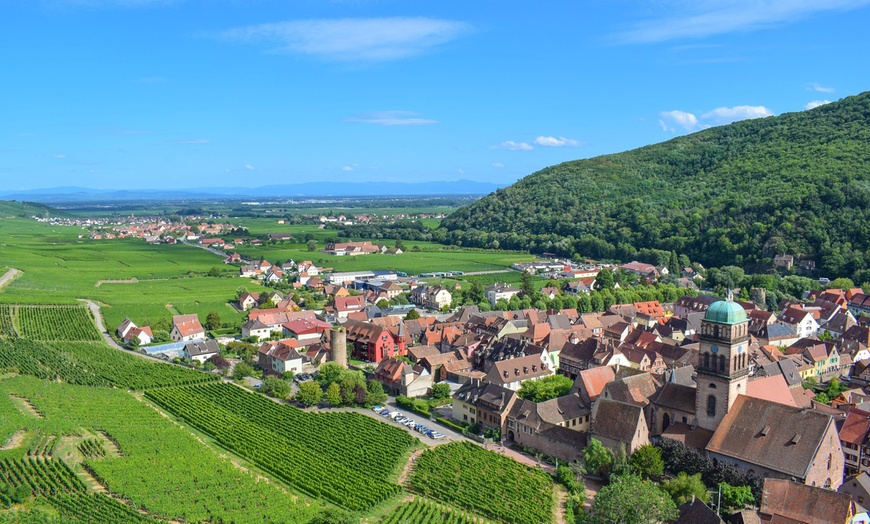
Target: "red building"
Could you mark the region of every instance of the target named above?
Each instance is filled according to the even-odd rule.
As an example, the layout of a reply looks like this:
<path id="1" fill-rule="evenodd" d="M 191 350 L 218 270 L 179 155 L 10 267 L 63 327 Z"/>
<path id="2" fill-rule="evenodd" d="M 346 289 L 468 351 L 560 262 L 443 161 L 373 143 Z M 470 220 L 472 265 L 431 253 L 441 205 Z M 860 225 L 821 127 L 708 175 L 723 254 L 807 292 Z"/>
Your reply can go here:
<path id="1" fill-rule="evenodd" d="M 346 330 L 348 343 L 353 345 L 352 357 L 358 359 L 377 363 L 386 358 L 407 355 L 405 344 L 406 340 L 404 328 L 401 324 L 396 335 L 390 332 L 387 328 L 361 321 L 348 320 L 343 326 Z"/>

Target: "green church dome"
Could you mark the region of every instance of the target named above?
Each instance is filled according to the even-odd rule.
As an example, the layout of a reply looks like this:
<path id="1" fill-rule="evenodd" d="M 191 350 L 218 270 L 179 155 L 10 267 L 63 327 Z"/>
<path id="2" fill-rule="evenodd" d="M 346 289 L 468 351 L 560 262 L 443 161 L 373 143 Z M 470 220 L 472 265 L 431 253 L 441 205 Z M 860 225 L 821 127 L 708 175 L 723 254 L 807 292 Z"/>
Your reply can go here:
<path id="1" fill-rule="evenodd" d="M 736 324 L 747 321 L 746 313 L 742 306 L 732 301 L 721 300 L 710 305 L 705 314 L 704 320 L 722 324 Z"/>

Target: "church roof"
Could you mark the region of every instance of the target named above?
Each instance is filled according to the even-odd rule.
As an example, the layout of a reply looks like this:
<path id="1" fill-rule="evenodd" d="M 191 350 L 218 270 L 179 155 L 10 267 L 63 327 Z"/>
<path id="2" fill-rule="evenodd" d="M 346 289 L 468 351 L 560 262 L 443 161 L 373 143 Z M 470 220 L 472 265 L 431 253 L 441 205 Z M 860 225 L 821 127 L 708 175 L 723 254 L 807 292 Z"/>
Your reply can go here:
<path id="1" fill-rule="evenodd" d="M 747 321 L 746 311 L 738 303 L 731 301 L 721 300 L 710 305 L 705 314 L 704 320 L 724 324 L 728 324 L 732 325 Z"/>

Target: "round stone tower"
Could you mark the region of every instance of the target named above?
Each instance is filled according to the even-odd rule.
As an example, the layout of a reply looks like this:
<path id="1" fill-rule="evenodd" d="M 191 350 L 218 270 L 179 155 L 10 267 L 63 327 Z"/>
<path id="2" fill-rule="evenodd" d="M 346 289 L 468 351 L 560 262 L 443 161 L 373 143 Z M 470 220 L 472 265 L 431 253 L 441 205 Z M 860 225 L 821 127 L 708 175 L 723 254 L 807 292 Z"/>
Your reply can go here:
<path id="1" fill-rule="evenodd" d="M 343 368 L 347 368 L 347 341 L 346 330 L 340 326 L 334 326 L 331 331 L 330 344 L 330 352 L 331 360 L 342 366 Z"/>

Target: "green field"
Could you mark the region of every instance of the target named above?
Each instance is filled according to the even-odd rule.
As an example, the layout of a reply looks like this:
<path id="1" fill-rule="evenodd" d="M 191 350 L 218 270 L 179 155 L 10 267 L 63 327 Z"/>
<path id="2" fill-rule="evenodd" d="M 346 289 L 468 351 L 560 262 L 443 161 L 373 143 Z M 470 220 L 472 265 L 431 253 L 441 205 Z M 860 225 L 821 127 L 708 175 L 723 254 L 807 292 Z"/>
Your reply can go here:
<path id="1" fill-rule="evenodd" d="M 78 386 L 23 377 L 0 379 L 0 442 L 6 442 L 12 434 L 24 430 L 24 438 L 18 447 L 0 452 L 0 458 L 18 459 L 24 456 L 34 439 L 46 434 L 62 436 L 53 456 L 75 466 L 76 472 L 84 476 L 85 466 L 112 491 L 158 517 L 197 522 L 205 520 L 242 523 L 283 522 L 290 523 L 307 522 L 319 508 L 318 504 L 297 494 L 289 494 L 273 484 L 260 481 L 200 442 L 187 430 L 179 426 L 124 390 Z M 105 459 L 85 459 L 77 448 L 80 443 L 91 438 L 101 438 L 117 450 Z M 12 401 L 22 398 L 38 412 L 42 419 Z"/>
<path id="2" fill-rule="evenodd" d="M 260 285 L 247 279 L 217 278 L 204 276 L 213 266 L 227 269 L 218 256 L 198 248 L 184 245 L 150 245 L 138 239 L 94 240 L 76 238 L 85 231 L 75 227 L 50 226 L 27 219 L 0 219 L 0 265 L 20 269 L 24 273 L 0 291 L 0 302 L 12 304 L 77 304 L 76 298 L 90 298 L 102 304 L 107 327 L 115 327 L 128 315 L 139 325 L 148 325 L 161 320 L 168 321 L 173 313 L 197 313 L 203 318 L 209 311 L 217 311 L 224 321 L 238 322 L 243 316 L 227 305 L 241 285 L 253 290 Z M 139 283 L 121 284 L 100 281 L 138 279 Z"/>
<path id="3" fill-rule="evenodd" d="M 532 469 L 509 458 L 487 450 L 469 442 L 456 442 L 425 451 L 418 460 L 410 481 L 412 488 L 418 493 L 466 508 L 504 522 L 515 524 L 542 524 L 552 522 L 553 494 L 553 482 L 550 476 L 541 470 Z"/>
<path id="4" fill-rule="evenodd" d="M 259 284 L 248 279 L 207 277 L 207 272 L 214 267 L 235 271 L 222 263 L 221 257 L 202 249 L 185 245 L 150 245 L 137 239 L 90 240 L 81 228 L 70 226 L 54 226 L 29 219 L 0 217 L 0 266 L 19 268 L 23 273 L 0 292 L 0 303 L 17 304 L 75 304 L 78 299 L 91 299 L 101 304 L 107 327 L 113 329 L 127 316 L 140 325 L 153 325 L 159 321 L 168 322 L 170 315 L 196 313 L 202 318 L 210 312 L 217 311 L 223 322 L 239 323 L 244 316 L 228 305 L 241 285 L 254 292 Z M 304 225 L 277 225 L 277 219 L 246 219 L 240 221 L 256 234 L 271 232 L 292 233 L 300 243 L 277 243 L 258 247 L 240 246 L 239 253 L 252 259 L 265 258 L 273 262 L 292 260 L 312 260 L 319 266 L 342 271 L 383 269 L 401 271 L 412 275 L 440 271 L 458 271 L 467 272 L 505 269 L 515 262 L 533 260 L 532 256 L 524 253 L 463 249 L 434 243 L 405 241 L 408 251 L 400 255 L 369 255 L 354 257 L 334 257 L 318 251 L 310 253 L 303 242 L 307 232 L 318 238 L 318 248 L 324 248 L 323 238 L 335 235 L 335 231 Z M 394 240 L 372 240 L 394 246 Z M 104 282 L 137 279 L 136 283 Z"/>

